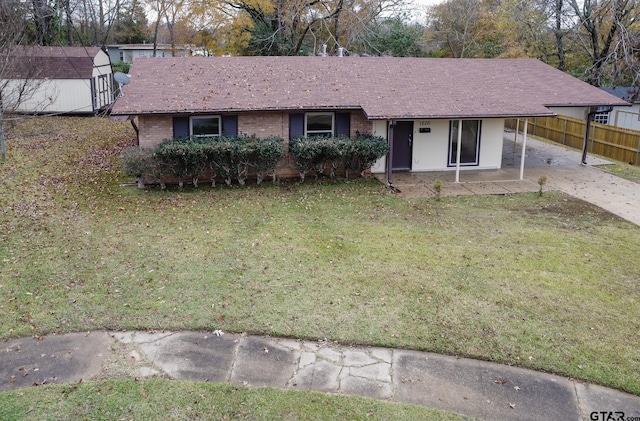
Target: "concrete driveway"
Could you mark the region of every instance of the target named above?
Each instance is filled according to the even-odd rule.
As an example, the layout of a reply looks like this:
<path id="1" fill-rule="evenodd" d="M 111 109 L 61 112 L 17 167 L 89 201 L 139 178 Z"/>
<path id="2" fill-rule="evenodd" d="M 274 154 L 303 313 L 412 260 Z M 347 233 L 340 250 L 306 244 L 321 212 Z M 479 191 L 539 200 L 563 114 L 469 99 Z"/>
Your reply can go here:
<path id="1" fill-rule="evenodd" d="M 591 156 L 587 157 L 588 165 L 581 165 L 581 152 L 531 138 L 527 139 L 525 158 L 524 180 L 520 180 L 521 144 L 523 136 L 518 135 L 518 141 L 514 143 L 514 132 L 505 132 L 502 168 L 498 170 L 463 170 L 460 174 L 460 183 L 455 183 L 455 171 L 416 173 L 400 172 L 393 174 L 393 185 L 402 197 L 434 197 L 433 181 L 439 178 L 443 183 L 442 196 L 451 196 L 481 194 L 502 194 L 536 192 L 540 189 L 538 181 L 542 175 L 546 177 L 547 181 L 543 188 L 545 191 L 556 190 L 593 204 L 640 226 L 640 184 L 632 182 L 610 174 L 597 167 L 611 163 L 611 161 Z M 379 175 L 382 180 L 385 175 Z"/>

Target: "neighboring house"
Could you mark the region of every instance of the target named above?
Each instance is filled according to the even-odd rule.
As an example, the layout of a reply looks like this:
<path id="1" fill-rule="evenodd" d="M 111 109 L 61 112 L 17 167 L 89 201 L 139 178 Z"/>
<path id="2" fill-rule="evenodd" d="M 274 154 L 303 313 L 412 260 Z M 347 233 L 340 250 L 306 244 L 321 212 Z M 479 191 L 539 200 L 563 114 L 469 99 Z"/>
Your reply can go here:
<path id="1" fill-rule="evenodd" d="M 30 46 L 13 49 L 10 59 L 11 66 L 4 76 L 8 82 L 3 92 L 3 105 L 9 110 L 26 113 L 94 114 L 109 107 L 114 100 L 113 76 L 108 55 L 98 47 L 52 47 Z"/>
<path id="2" fill-rule="evenodd" d="M 242 57 L 212 58 L 191 57 L 160 60 L 137 60 L 131 69 L 132 83 L 125 87 L 125 96 L 117 100 L 111 116 L 137 118 L 139 147 L 154 147 L 164 139 L 194 134 L 219 135 L 255 134 L 259 137 L 278 136 L 288 140 L 298 136 L 375 134 L 387 139 L 390 145 L 390 154 L 374 166 L 373 172 L 386 172 L 390 184 L 392 171 L 421 171 L 475 169 L 497 169 L 501 167 L 505 119 L 567 114 L 584 116 L 592 106 L 627 105 L 623 101 L 537 60 L 529 59 L 448 59 L 353 57 Z M 290 158 L 279 166 L 281 176 L 295 175 L 297 169 Z"/>
<path id="3" fill-rule="evenodd" d="M 640 131 L 640 98 L 635 98 L 636 94 L 638 88 L 630 87 L 602 87 L 601 89 L 626 101 L 632 104 L 630 107 L 622 107 L 616 106 L 612 107 L 611 111 L 605 110 L 604 112 L 594 115 L 594 121 L 600 123 Z"/>
<path id="4" fill-rule="evenodd" d="M 129 64 L 133 63 L 135 59 L 143 57 L 154 57 L 154 48 L 153 44 L 119 44 L 117 45 L 107 45 L 106 48 L 112 63 L 115 63 L 121 61 Z M 156 52 L 155 57 L 183 57 L 191 55 L 190 45 L 182 45 L 158 44 L 156 47 Z"/>

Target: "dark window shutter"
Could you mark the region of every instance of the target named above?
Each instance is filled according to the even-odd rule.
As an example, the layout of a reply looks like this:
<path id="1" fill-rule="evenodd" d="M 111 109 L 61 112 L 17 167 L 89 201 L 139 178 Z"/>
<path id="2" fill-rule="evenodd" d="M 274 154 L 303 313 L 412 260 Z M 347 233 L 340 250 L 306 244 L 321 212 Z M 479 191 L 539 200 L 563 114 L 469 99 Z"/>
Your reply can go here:
<path id="1" fill-rule="evenodd" d="M 289 139 L 293 139 L 304 135 L 304 114 L 289 114 Z"/>
<path id="2" fill-rule="evenodd" d="M 336 113 L 335 120 L 336 127 L 335 128 L 335 136 L 345 136 L 350 137 L 350 113 Z"/>
<path id="3" fill-rule="evenodd" d="M 238 136 L 238 115 L 222 115 L 222 134 L 224 135 L 233 137 Z"/>
<path id="4" fill-rule="evenodd" d="M 189 124 L 189 117 L 173 117 L 173 137 L 176 138 L 182 137 L 186 137 L 190 135 Z"/>

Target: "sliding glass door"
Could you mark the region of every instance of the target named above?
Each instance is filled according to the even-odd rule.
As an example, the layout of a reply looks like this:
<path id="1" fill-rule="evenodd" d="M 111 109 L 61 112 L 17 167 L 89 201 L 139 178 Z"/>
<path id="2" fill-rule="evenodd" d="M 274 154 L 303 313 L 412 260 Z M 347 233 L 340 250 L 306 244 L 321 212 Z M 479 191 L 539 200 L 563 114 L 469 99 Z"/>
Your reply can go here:
<path id="1" fill-rule="evenodd" d="M 462 130 L 460 156 L 460 166 L 470 166 L 479 165 L 480 138 L 481 120 L 462 120 Z M 458 144 L 458 140 L 459 120 L 455 120 L 450 122 L 449 164 L 449 166 L 455 166 L 457 162 Z"/>

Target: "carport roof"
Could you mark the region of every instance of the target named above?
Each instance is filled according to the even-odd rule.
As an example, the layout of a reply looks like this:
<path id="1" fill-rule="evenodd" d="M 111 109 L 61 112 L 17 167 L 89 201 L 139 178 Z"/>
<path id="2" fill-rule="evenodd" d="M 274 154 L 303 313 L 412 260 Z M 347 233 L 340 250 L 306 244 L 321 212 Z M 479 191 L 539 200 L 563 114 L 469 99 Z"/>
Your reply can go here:
<path id="1" fill-rule="evenodd" d="M 182 57 L 137 59 L 131 69 L 131 83 L 124 88 L 125 97 L 119 97 L 111 114 L 117 115 L 169 114 L 174 113 L 210 113 L 256 111 L 362 109 L 369 119 L 404 119 L 470 118 L 547 116 L 555 114 L 547 107 L 630 105 L 620 99 L 537 60 L 531 59 L 445 59 L 366 57 Z"/>

